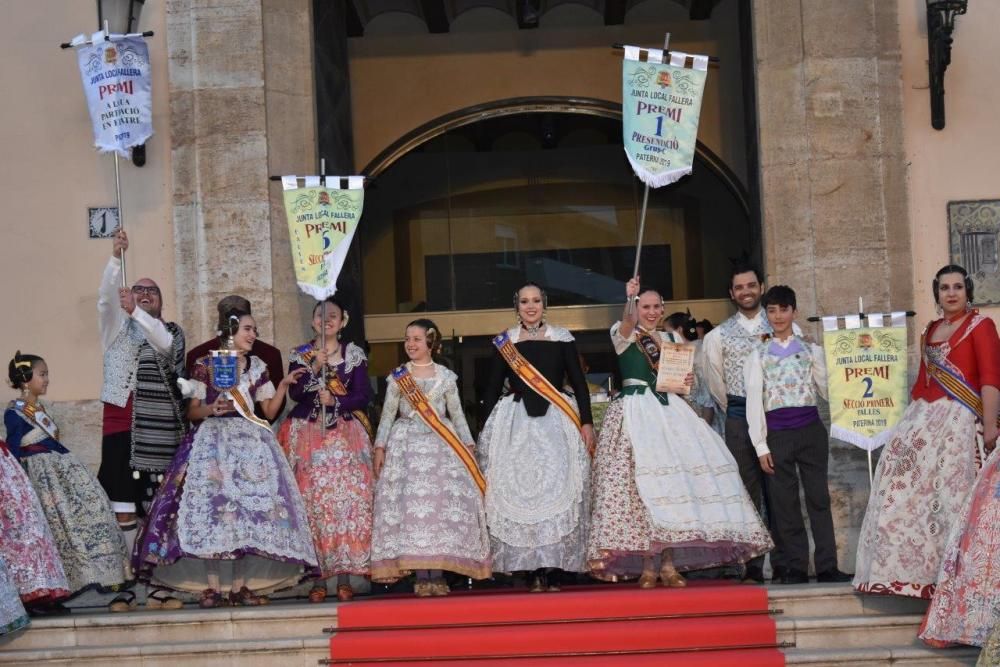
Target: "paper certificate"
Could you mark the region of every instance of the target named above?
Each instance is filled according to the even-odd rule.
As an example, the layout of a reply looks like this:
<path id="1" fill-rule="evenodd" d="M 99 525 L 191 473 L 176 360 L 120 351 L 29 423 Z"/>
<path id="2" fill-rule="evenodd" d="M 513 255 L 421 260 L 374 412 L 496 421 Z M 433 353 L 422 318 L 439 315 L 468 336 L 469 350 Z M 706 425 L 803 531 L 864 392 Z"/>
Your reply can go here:
<path id="1" fill-rule="evenodd" d="M 686 383 L 687 376 L 693 372 L 693 368 L 695 349 L 693 345 L 662 342 L 656 384 L 656 391 L 686 395 L 690 393 L 690 388 Z"/>

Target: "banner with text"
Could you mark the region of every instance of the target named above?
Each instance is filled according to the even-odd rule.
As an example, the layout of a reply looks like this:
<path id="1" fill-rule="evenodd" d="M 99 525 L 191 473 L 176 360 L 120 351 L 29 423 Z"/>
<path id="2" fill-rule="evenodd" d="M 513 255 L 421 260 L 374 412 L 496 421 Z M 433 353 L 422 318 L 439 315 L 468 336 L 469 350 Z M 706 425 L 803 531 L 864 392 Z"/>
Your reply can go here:
<path id="1" fill-rule="evenodd" d="M 336 293 L 336 285 L 362 213 L 364 195 L 362 176 L 346 177 L 348 187 L 344 189 L 321 186 L 319 176 L 304 178 L 304 187 L 299 186 L 300 177 L 283 175 L 284 201 L 296 278 L 300 289 L 318 300 L 322 300 Z M 326 177 L 326 183 L 339 183 L 340 177 Z"/>
<path id="2" fill-rule="evenodd" d="M 646 184 L 654 188 L 672 183 L 691 173 L 694 159 L 702 96 L 707 75 L 708 56 L 692 55 L 693 68 L 685 67 L 689 54 L 675 51 L 669 53 L 669 63 L 662 63 L 664 52 L 660 50 L 626 46 L 623 64 L 623 134 L 625 150 L 634 172 Z M 642 51 L 647 53 L 646 61 L 640 61 Z"/>
<path id="3" fill-rule="evenodd" d="M 873 451 L 885 443 L 904 412 L 908 399 L 907 374 L 907 334 L 904 313 L 893 313 L 889 318 L 889 326 L 883 326 L 886 317 L 880 314 L 868 315 L 868 327 L 861 327 L 860 316 L 846 316 L 844 329 L 837 328 L 837 317 L 823 317 L 824 343 L 828 375 L 829 402 L 831 415 L 831 436 L 850 443 L 868 451 Z"/>
<path id="4" fill-rule="evenodd" d="M 93 127 L 95 145 L 102 153 L 115 152 L 126 158 L 131 148 L 145 143 L 153 134 L 150 65 L 147 45 L 143 37 L 138 35 L 110 35 L 107 41 L 103 32 L 94 34 L 92 44 L 87 44 L 82 35 L 70 42 L 76 46 L 83 86 Z"/>

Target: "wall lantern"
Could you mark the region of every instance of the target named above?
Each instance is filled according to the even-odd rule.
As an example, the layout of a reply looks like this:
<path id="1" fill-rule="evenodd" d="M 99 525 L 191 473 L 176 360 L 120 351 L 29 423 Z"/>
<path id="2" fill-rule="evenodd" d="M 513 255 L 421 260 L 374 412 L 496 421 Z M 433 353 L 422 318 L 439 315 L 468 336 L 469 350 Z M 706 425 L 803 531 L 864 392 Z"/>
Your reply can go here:
<path id="1" fill-rule="evenodd" d="M 952 34 L 956 16 L 966 13 L 968 0 L 927 0 L 927 17 L 929 82 L 931 105 L 931 119 L 933 128 L 939 130 L 945 128 L 944 79 L 944 75 L 951 59 Z"/>
<path id="2" fill-rule="evenodd" d="M 103 29 L 107 21 L 109 32 L 125 34 L 138 32 L 139 17 L 145 0 L 97 0 L 98 20 L 98 28 Z M 131 160 L 135 166 L 140 167 L 146 163 L 146 145 L 142 144 L 132 148 Z"/>

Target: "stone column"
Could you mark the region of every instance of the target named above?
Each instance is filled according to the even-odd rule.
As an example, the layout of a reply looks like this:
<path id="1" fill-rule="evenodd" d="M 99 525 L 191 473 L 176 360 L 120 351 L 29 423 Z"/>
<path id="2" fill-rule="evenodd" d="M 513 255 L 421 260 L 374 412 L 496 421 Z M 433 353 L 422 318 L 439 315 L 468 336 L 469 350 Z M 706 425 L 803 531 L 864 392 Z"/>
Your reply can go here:
<path id="1" fill-rule="evenodd" d="M 168 0 L 167 13 L 173 176 L 173 207 L 178 313 L 193 346 L 214 333 L 217 300 L 233 292 L 249 298 L 263 338 L 285 349 L 302 339 L 303 318 L 292 271 L 279 185 L 268 180 L 271 173 L 315 173 L 315 124 L 310 1 L 304 0 Z"/>
<path id="2" fill-rule="evenodd" d="M 823 0 L 768 0 L 754 3 L 753 21 L 759 122 L 760 174 L 767 281 L 771 284 L 786 283 L 797 291 L 800 316 L 856 312 L 859 295 L 869 310 L 909 309 L 912 304 L 912 277 L 902 133 L 901 60 L 896 1 L 844 0 L 834 3 Z M 852 572 L 858 534 L 869 492 L 865 452 L 833 440 L 830 473 L 841 568 Z"/>

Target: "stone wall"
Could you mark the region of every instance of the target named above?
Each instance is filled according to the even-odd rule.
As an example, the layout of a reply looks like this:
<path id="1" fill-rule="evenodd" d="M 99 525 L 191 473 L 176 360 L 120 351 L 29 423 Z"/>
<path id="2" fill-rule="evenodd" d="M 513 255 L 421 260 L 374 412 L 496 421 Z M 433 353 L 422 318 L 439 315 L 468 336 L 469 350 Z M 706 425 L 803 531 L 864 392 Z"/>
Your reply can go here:
<path id="1" fill-rule="evenodd" d="M 913 298 L 905 164 L 903 159 L 901 61 L 896 0 L 873 3 L 868 0 L 770 0 L 754 3 L 754 29 L 758 103 L 761 192 L 767 280 L 770 284 L 785 283 L 796 289 L 801 316 L 855 312 L 860 296 L 869 310 L 909 309 Z M 866 453 L 856 448 L 833 440 L 830 475 L 841 568 L 853 572 L 856 543 L 869 492 Z"/>

